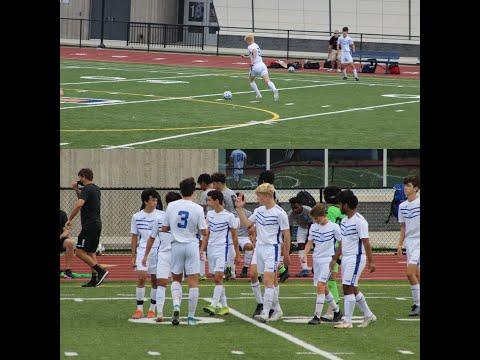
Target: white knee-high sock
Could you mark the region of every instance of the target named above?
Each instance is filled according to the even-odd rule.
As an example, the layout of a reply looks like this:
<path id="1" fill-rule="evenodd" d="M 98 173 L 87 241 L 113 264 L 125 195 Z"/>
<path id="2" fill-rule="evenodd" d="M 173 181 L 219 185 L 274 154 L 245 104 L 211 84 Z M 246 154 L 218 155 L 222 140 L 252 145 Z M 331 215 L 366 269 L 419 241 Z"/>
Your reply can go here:
<path id="1" fill-rule="evenodd" d="M 166 288 L 162 286 L 158 286 L 157 289 L 156 296 L 156 300 L 157 316 L 161 316 L 163 313 L 164 304 L 165 302 Z"/>
<path id="2" fill-rule="evenodd" d="M 263 300 L 261 290 L 259 281 L 258 280 L 254 283 L 251 283 L 252 290 L 255 296 L 257 304 L 263 304 Z"/>
<path id="3" fill-rule="evenodd" d="M 343 70 L 344 76 L 347 77 L 347 69 L 346 66 Z"/>
<path id="4" fill-rule="evenodd" d="M 197 288 L 190 288 L 189 291 L 189 298 L 188 313 L 188 317 L 194 317 L 196 309 L 198 303 L 199 293 L 199 289 Z"/>
<path id="5" fill-rule="evenodd" d="M 246 250 L 244 256 L 244 267 L 249 267 L 251 263 L 253 255 L 253 250 Z"/>
<path id="6" fill-rule="evenodd" d="M 227 298 L 225 294 L 225 288 L 223 285 L 221 299 L 221 303 L 222 307 L 228 307 L 227 300 Z"/>
<path id="7" fill-rule="evenodd" d="M 306 255 L 304 250 L 299 250 L 298 253 L 299 257 L 301 262 L 302 270 L 308 270 L 307 261 Z"/>
<path id="8" fill-rule="evenodd" d="M 325 300 L 325 294 L 317 294 L 315 309 L 315 311 L 314 315 L 318 317 L 322 316 L 321 315 Z"/>
<path id="9" fill-rule="evenodd" d="M 273 307 L 275 311 L 282 311 L 279 301 L 279 292 L 280 288 L 278 284 L 275 288 L 275 292 L 274 296 Z"/>
<path id="10" fill-rule="evenodd" d="M 143 312 L 143 308 L 145 293 L 145 288 L 143 287 L 141 288 L 137 287 L 136 289 L 136 293 L 137 309 L 142 310 Z"/>
<path id="11" fill-rule="evenodd" d="M 223 285 L 215 285 L 212 299 L 211 304 L 212 305 L 210 306 L 217 307 L 220 300 L 223 288 Z"/>
<path id="12" fill-rule="evenodd" d="M 267 84 L 270 90 L 271 89 L 272 91 L 276 91 L 277 90 L 273 82 L 271 81 L 270 80 Z"/>
<path id="13" fill-rule="evenodd" d="M 180 283 L 181 282 L 174 281 L 171 285 L 171 290 L 173 302 L 173 306 L 179 306 L 181 305 L 182 293 L 182 287 Z"/>
<path id="14" fill-rule="evenodd" d="M 357 79 L 358 76 L 356 68 L 354 66 L 353 71 L 354 77 L 356 77 Z"/>
<path id="15" fill-rule="evenodd" d="M 351 324 L 352 322 L 352 318 L 356 302 L 354 293 L 349 295 L 345 295 L 344 298 L 344 307 L 345 317 L 345 321 Z"/>
<path id="16" fill-rule="evenodd" d="M 269 312 L 272 307 L 273 302 L 275 293 L 275 288 L 273 287 L 267 287 L 269 288 L 265 288 L 264 300 L 264 304 L 263 309 L 264 312 L 268 317 L 269 313 Z"/>
<path id="17" fill-rule="evenodd" d="M 256 83 L 255 82 L 255 81 L 251 82 L 250 81 L 250 85 L 252 89 L 256 94 L 257 97 L 261 97 L 261 94 Z"/>
<path id="18" fill-rule="evenodd" d="M 417 285 L 411 285 L 412 296 L 413 298 L 413 303 L 418 306 L 420 306 L 420 284 L 415 284 Z"/>
<path id="19" fill-rule="evenodd" d="M 325 295 L 325 299 L 328 303 L 331 308 L 332 308 L 334 312 L 338 312 L 339 310 L 339 308 L 335 301 L 335 300 L 332 294 L 331 293 L 327 293 L 329 294 Z"/>
<path id="20" fill-rule="evenodd" d="M 360 291 L 355 297 L 356 303 L 359 307 L 363 313 L 365 317 L 369 317 L 372 316 L 372 313 L 368 305 L 364 296 Z"/>
<path id="21" fill-rule="evenodd" d="M 201 260 L 200 261 L 200 270 L 199 274 L 201 277 L 205 276 L 205 260 Z M 206 253 L 204 250 L 203 254 L 203 258 L 205 259 L 206 255 Z M 200 258 L 202 259 L 202 257 Z"/>

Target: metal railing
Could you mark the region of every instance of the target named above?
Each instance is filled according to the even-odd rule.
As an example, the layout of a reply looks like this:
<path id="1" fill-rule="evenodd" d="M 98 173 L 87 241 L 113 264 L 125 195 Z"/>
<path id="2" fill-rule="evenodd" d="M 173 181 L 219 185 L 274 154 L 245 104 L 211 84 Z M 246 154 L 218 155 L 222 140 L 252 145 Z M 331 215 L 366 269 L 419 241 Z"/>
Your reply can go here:
<path id="1" fill-rule="evenodd" d="M 159 50 L 169 48 L 174 48 L 180 51 L 185 48 L 203 50 L 208 46 L 210 51 L 215 51 L 217 55 L 225 53 L 225 48 L 245 49 L 243 35 L 252 29 L 241 27 L 228 27 L 164 24 L 160 23 L 134 22 L 108 21 L 105 28 L 116 26 L 121 28 L 120 33 L 125 32 L 120 42 L 124 41 L 126 46 L 135 49 Z M 328 41 L 333 33 L 329 31 L 317 31 L 281 29 L 255 28 L 256 40 L 262 45 L 262 49 L 284 53 L 286 58 L 290 58 L 291 52 L 300 52 L 325 53 L 328 47 Z M 386 49 L 404 52 L 404 56 L 419 56 L 419 46 L 420 36 L 413 35 L 358 33 L 351 32 L 350 35 L 356 43 L 359 50 L 379 50 Z M 82 47 L 87 39 L 90 46 L 101 43 L 100 36 L 92 36 L 93 28 L 98 30 L 101 20 L 74 18 L 60 18 L 60 38 L 66 40 L 78 40 L 78 43 L 71 43 Z M 416 46 L 414 55 L 407 52 L 406 46 Z M 108 35 L 104 39 L 109 40 Z"/>
<path id="2" fill-rule="evenodd" d="M 130 227 L 132 215 L 140 210 L 141 202 L 140 195 L 144 188 L 101 188 L 101 209 L 102 225 L 101 242 L 108 252 L 116 251 L 127 252 L 130 248 Z M 395 218 L 386 223 L 390 210 L 390 205 L 394 192 L 394 188 L 354 188 L 353 190 L 359 200 L 358 210 L 369 223 L 369 233 L 371 244 L 375 251 L 395 249 L 399 236 L 399 225 Z M 77 200 L 76 194 L 71 188 L 60 188 L 60 209 L 69 213 Z M 297 194 L 301 189 L 276 189 L 276 197 L 281 207 L 286 211 L 290 211 L 289 199 Z M 247 190 L 243 189 L 240 191 L 245 194 L 247 201 L 247 208 L 252 211 L 258 205 L 253 187 Z M 306 189 L 317 202 L 323 202 L 323 188 Z M 73 225 L 72 236 L 77 236 L 80 231 L 80 216 L 77 216 Z M 157 188 L 165 207 L 165 194 L 170 191 L 178 191 L 178 189 Z M 296 240 L 294 231 L 292 235 L 292 243 Z M 198 197 L 202 191 L 196 191 Z"/>

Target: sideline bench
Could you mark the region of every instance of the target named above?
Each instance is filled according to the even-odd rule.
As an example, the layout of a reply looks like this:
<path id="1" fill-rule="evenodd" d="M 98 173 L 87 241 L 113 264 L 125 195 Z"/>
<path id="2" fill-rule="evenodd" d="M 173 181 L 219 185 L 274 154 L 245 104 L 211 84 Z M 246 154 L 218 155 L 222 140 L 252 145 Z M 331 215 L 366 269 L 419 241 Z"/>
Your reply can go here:
<path id="1" fill-rule="evenodd" d="M 362 60 L 369 62 L 376 67 L 377 63 L 381 63 L 385 64 L 385 74 L 389 74 L 389 65 L 399 60 L 400 56 L 399 52 L 389 51 L 364 51 L 360 50 L 352 54 L 352 58 L 359 61 L 361 66 Z"/>

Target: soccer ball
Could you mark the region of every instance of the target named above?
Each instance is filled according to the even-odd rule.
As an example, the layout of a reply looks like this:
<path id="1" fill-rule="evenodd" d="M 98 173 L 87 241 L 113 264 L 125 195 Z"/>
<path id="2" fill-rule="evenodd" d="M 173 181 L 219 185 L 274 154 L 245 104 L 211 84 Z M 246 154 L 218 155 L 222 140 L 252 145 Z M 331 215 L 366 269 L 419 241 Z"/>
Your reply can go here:
<path id="1" fill-rule="evenodd" d="M 224 99 L 227 100 L 231 100 L 232 98 L 232 93 L 229 91 L 225 91 L 223 95 Z"/>
<path id="2" fill-rule="evenodd" d="M 289 67 L 288 68 L 288 72 L 294 72 L 295 70 L 296 69 L 292 66 L 291 66 Z"/>
<path id="3" fill-rule="evenodd" d="M 96 255 L 100 255 L 99 256 L 103 255 L 106 249 L 105 248 L 100 242 L 99 244 L 96 251 Z"/>

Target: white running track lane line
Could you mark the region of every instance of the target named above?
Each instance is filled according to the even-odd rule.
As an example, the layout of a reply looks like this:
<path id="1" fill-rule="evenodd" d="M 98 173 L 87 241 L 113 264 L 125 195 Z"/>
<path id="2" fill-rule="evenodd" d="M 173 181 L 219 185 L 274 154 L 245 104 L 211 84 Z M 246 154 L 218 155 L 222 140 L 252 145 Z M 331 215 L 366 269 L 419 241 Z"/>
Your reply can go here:
<path id="1" fill-rule="evenodd" d="M 216 132 L 262 124 L 263 124 L 272 120 L 262 121 L 250 122 L 243 124 L 230 126 L 228 127 L 201 131 L 183 134 L 154 139 L 140 142 L 119 145 L 106 148 L 104 148 L 108 150 L 126 146 L 132 146 L 174 139 L 191 136 L 198 135 L 206 134 Z M 323 116 L 335 114 L 351 112 L 377 108 L 402 105 L 416 103 L 420 102 L 420 100 L 414 100 L 405 102 L 385 104 L 372 106 L 361 108 L 354 108 L 329 112 L 313 114 L 291 117 L 275 120 L 275 122 L 287 121 L 291 120 L 300 119 Z"/>
<path id="2" fill-rule="evenodd" d="M 263 323 L 261 323 L 245 315 L 230 307 L 230 314 L 231 314 L 245 321 L 263 329 L 269 332 L 279 336 L 297 345 L 302 347 L 311 352 L 322 356 L 327 359 L 332 360 L 342 360 L 341 358 L 333 354 L 326 351 L 320 349 L 310 344 L 287 333 L 282 331 Z M 202 298 L 209 303 L 211 299 L 207 298 Z"/>
<path id="3" fill-rule="evenodd" d="M 179 97 L 171 97 L 158 99 L 146 100 L 126 101 L 122 103 L 109 103 L 77 106 L 61 107 L 60 110 L 64 110 L 73 109 L 93 107 L 126 104 L 133 104 L 151 102 L 157 102 L 166 101 L 191 99 L 207 97 L 219 96 L 223 96 L 223 93 L 217 93 L 213 94 L 209 94 L 189 96 Z M 321 84 L 302 86 L 291 87 L 278 89 L 279 91 L 288 90 L 309 88 L 342 85 L 347 84 L 338 82 L 339 83 L 333 83 Z M 254 93 L 250 90 L 246 91 L 231 93 L 234 95 L 245 94 L 249 94 Z M 263 90 L 258 90 L 261 92 L 270 92 L 270 89 L 265 89 Z M 87 90 L 81 90 L 85 92 L 89 90 Z"/>

